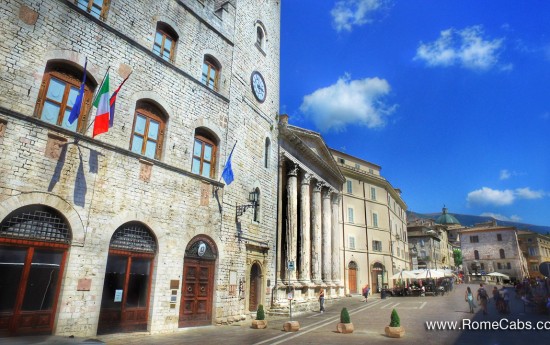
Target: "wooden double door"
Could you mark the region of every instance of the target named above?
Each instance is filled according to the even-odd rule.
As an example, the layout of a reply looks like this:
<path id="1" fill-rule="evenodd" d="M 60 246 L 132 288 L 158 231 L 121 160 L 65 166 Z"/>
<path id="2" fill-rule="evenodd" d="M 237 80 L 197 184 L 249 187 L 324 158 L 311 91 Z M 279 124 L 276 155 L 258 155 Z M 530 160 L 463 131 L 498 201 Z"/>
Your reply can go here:
<path id="1" fill-rule="evenodd" d="M 66 254 L 66 246 L 59 245 L 55 248 L 44 247 L 42 243 L 36 242 L 39 246 L 32 245 L 28 247 L 8 246 L 0 245 L 0 335 L 47 334 L 52 333 L 56 307 L 58 299 Z"/>
<path id="2" fill-rule="evenodd" d="M 199 326 L 212 324 L 212 308 L 214 281 L 215 260 L 209 260 L 189 258 L 185 258 L 184 263 L 180 310 L 179 321 L 179 327 Z"/>

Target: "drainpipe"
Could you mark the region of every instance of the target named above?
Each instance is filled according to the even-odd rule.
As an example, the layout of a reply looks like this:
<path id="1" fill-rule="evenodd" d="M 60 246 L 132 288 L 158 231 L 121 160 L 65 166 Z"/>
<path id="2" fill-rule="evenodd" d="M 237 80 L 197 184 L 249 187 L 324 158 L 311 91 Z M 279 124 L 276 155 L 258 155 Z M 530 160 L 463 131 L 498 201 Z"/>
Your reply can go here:
<path id="1" fill-rule="evenodd" d="M 370 268 L 369 247 L 368 226 L 368 220 L 367 203 L 365 187 L 365 183 L 363 180 L 363 201 L 364 207 L 365 225 L 365 229 L 367 257 L 367 282 L 371 288 L 372 292 L 373 291 L 375 290 L 372 290 L 371 277 L 372 274 Z"/>

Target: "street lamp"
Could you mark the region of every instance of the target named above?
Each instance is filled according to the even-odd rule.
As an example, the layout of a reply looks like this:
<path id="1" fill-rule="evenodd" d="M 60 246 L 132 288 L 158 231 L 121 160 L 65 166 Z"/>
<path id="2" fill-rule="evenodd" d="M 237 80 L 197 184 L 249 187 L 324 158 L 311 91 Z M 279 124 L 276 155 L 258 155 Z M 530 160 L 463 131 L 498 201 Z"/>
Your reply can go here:
<path id="1" fill-rule="evenodd" d="M 249 204 L 239 205 L 236 206 L 236 217 L 240 217 L 241 216 L 245 213 L 248 208 L 253 208 L 257 206 L 258 204 L 259 193 L 255 190 L 249 193 L 248 201 L 250 202 Z"/>

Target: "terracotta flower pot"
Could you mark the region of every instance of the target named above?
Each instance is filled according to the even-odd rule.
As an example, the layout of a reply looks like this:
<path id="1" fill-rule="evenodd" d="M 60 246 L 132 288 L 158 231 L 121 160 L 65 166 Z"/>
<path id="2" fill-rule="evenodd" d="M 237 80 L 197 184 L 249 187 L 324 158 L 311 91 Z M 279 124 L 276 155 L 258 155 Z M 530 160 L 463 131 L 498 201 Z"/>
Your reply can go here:
<path id="1" fill-rule="evenodd" d="M 257 329 L 263 329 L 267 327 L 267 320 L 253 320 L 252 323 L 252 328 Z"/>
<path id="2" fill-rule="evenodd" d="M 340 333 L 351 333 L 355 330 L 354 329 L 353 323 L 338 323 L 337 326 L 337 331 Z"/>
<path id="3" fill-rule="evenodd" d="M 394 327 L 386 326 L 385 329 L 385 334 L 389 337 L 396 338 L 400 338 L 404 336 L 405 332 L 404 328 L 400 326 L 401 327 Z"/>

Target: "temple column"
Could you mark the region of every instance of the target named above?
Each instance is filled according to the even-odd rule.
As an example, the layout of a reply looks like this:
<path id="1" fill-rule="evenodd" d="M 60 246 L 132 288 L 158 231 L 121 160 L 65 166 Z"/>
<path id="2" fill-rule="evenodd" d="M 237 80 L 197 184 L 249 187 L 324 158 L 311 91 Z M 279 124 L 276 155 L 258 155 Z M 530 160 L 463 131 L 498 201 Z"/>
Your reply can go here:
<path id="1" fill-rule="evenodd" d="M 333 193 L 332 196 L 332 224 L 331 222 L 332 228 L 331 232 L 332 234 L 332 282 L 338 286 L 340 285 L 341 272 L 340 261 L 340 243 L 339 220 L 338 214 L 339 209 L 340 195 L 337 193 Z"/>
<path id="2" fill-rule="evenodd" d="M 297 175 L 299 168 L 299 166 L 295 163 L 288 171 L 287 190 L 287 234 L 287 255 L 286 259 L 287 269 L 287 278 L 291 283 L 296 281 L 296 272 L 297 250 L 298 221 L 297 217 L 298 211 Z M 294 262 L 295 270 L 288 270 L 288 262 Z"/>
<path id="3" fill-rule="evenodd" d="M 321 207 L 321 190 L 323 186 L 323 182 L 317 182 L 313 187 L 311 205 L 311 239 L 312 237 L 311 246 L 311 267 L 312 271 L 311 278 L 318 285 L 322 283 L 321 270 L 321 244 L 322 246 L 321 233 L 322 216 Z"/>
<path id="4" fill-rule="evenodd" d="M 301 240 L 301 258 L 299 272 L 299 277 L 301 283 L 308 284 L 311 280 L 311 272 L 310 268 L 311 264 L 311 235 L 310 206 L 311 208 L 310 199 L 310 182 L 313 175 L 303 172 L 301 180 L 300 200 L 301 220 L 300 232 Z"/>
<path id="5" fill-rule="evenodd" d="M 332 237 L 331 233 L 332 229 L 331 222 L 332 224 L 331 205 L 331 197 L 332 191 L 330 188 L 326 188 L 323 192 L 322 199 L 322 280 L 327 284 L 331 283 L 332 276 L 331 272 L 332 262 L 331 264 L 332 256 L 332 247 L 331 243 Z"/>

